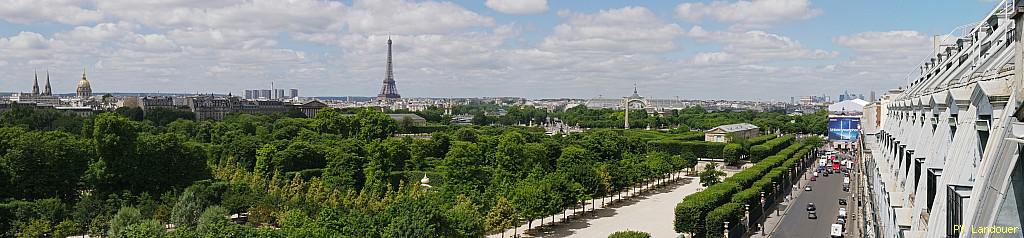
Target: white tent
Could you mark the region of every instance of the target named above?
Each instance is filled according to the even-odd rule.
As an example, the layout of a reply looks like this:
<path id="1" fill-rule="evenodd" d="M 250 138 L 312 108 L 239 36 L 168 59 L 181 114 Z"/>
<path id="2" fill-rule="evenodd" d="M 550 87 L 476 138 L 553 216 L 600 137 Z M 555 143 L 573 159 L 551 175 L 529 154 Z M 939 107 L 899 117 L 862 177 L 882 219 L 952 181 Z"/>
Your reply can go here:
<path id="1" fill-rule="evenodd" d="M 854 99 L 835 103 L 831 105 L 829 105 L 828 109 L 831 114 L 840 115 L 838 114 L 849 115 L 858 115 L 862 113 L 864 108 L 869 102 L 859 99 Z"/>

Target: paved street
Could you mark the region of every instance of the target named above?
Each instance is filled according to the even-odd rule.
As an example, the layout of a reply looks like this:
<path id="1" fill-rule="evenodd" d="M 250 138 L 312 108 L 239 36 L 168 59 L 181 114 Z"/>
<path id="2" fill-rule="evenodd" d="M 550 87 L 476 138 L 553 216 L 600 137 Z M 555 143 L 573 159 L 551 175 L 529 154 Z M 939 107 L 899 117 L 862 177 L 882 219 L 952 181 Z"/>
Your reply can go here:
<path id="1" fill-rule="evenodd" d="M 842 174 L 831 174 L 829 177 L 819 176 L 817 181 L 801 180 L 802 185 L 809 183 L 813 191 L 802 191 L 793 203 L 793 208 L 788 211 L 784 216 L 781 224 L 774 232 L 771 236 L 783 238 L 798 237 L 829 237 L 831 224 L 834 224 L 838 215 L 839 204 L 837 199 L 842 198 L 849 200 L 850 193 L 842 191 L 842 186 L 843 178 Z M 806 208 L 807 204 L 812 202 L 816 205 L 817 211 L 818 219 L 808 219 Z M 847 205 L 848 213 L 850 213 L 851 206 Z"/>

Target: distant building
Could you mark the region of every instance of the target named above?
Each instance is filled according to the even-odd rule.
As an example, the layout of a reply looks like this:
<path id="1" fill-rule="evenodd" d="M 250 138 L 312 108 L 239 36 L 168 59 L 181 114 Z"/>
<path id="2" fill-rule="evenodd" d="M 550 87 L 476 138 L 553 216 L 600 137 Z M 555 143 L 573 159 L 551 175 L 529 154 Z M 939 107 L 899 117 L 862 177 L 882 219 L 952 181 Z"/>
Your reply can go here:
<path id="1" fill-rule="evenodd" d="M 300 90 L 292 88 L 294 89 L 290 89 L 290 93 L 289 97 L 292 98 L 298 98 L 299 96 L 299 91 Z"/>
<path id="2" fill-rule="evenodd" d="M 83 71 L 82 77 L 78 84 L 76 91 L 76 96 L 79 98 L 88 98 L 92 96 L 92 91 L 91 86 L 89 82 L 86 77 L 86 73 Z M 49 88 L 49 85 L 47 85 L 47 88 Z"/>
<path id="3" fill-rule="evenodd" d="M 317 112 L 323 108 L 329 107 L 328 105 L 319 101 L 315 100 L 302 104 L 297 105 L 294 107 L 304 114 L 309 118 L 312 118 L 316 116 Z"/>
<path id="4" fill-rule="evenodd" d="M 139 107 L 145 111 L 146 111 L 158 108 L 171 109 L 175 109 L 174 99 L 171 97 L 151 97 L 147 96 L 139 99 Z"/>
<path id="5" fill-rule="evenodd" d="M 254 91 L 256 90 L 245 90 L 244 93 L 244 98 L 247 99 L 255 99 L 254 94 L 255 94 Z"/>
<path id="6" fill-rule="evenodd" d="M 288 97 L 285 94 L 285 90 L 283 89 L 275 89 L 275 97 L 272 99 L 284 99 Z"/>
<path id="7" fill-rule="evenodd" d="M 272 99 L 272 90 L 268 89 L 261 89 L 258 97 L 256 98 L 268 99 Z"/>
<path id="8" fill-rule="evenodd" d="M 717 127 L 712 128 L 705 132 L 705 141 L 714 142 L 721 142 L 728 143 L 729 139 L 727 135 L 731 133 L 735 136 L 738 136 L 746 138 L 756 137 L 760 132 L 758 127 L 754 125 L 747 123 L 741 123 L 737 124 L 722 125 Z"/>
<path id="9" fill-rule="evenodd" d="M 396 122 L 401 123 L 406 120 L 410 120 L 411 121 L 413 126 L 422 126 L 426 125 L 426 120 L 423 118 L 415 114 L 388 114 L 391 118 L 395 120 Z"/>

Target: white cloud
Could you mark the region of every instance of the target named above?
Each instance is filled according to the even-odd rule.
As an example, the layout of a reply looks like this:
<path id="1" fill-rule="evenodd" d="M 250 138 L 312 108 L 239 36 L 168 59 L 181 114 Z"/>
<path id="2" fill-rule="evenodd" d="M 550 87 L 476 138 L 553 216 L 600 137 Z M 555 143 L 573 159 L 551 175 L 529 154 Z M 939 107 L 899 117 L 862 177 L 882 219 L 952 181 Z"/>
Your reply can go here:
<path id="1" fill-rule="evenodd" d="M 98 9 L 123 20 L 138 22 L 145 25 L 163 28 L 214 28 L 245 29 L 255 31 L 284 31 L 311 32 L 329 30 L 340 30 L 343 25 L 342 19 L 346 7 L 340 2 L 316 0 L 254 0 L 248 1 L 226 0 L 99 0 Z"/>
<path id="2" fill-rule="evenodd" d="M 8 0 L 0 4 L 0 19 L 18 23 L 55 22 L 66 24 L 80 24 L 96 22 L 103 19 L 103 15 L 99 11 L 88 9 L 95 2 L 90 0 Z"/>
<path id="3" fill-rule="evenodd" d="M 931 37 L 916 31 L 888 31 L 884 32 L 864 32 L 851 35 L 838 37 L 834 40 L 837 44 L 860 51 L 867 52 L 891 52 L 895 51 L 900 52 L 913 51 L 917 52 L 926 49 L 930 49 L 931 43 Z"/>
<path id="4" fill-rule="evenodd" d="M 677 49 L 674 40 L 685 32 L 678 25 L 665 23 L 645 7 L 626 7 L 624 8 L 605 10 L 592 14 L 565 12 L 558 12 L 562 16 L 567 18 L 565 22 L 555 27 L 553 34 L 545 38 L 539 47 L 546 50 L 564 50 L 586 52 L 615 52 L 627 54 L 663 52 Z"/>
<path id="5" fill-rule="evenodd" d="M 59 40 L 81 42 L 93 42 L 98 43 L 116 40 L 127 36 L 135 31 L 138 27 L 137 25 L 125 22 L 121 22 L 117 23 L 101 23 L 91 27 L 87 26 L 79 26 L 68 32 L 56 33 L 54 37 Z"/>
<path id="6" fill-rule="evenodd" d="M 535 14 L 544 12 L 548 10 L 547 0 L 487 0 L 485 4 L 487 7 L 502 13 L 511 14 Z"/>
<path id="7" fill-rule="evenodd" d="M 839 64 L 834 67 L 838 77 L 876 85 L 882 85 L 894 87 L 904 83 L 904 78 L 908 73 L 916 70 L 915 66 L 931 53 L 932 47 L 931 37 L 924 33 L 913 31 L 887 31 L 883 32 L 863 32 L 834 38 L 836 44 L 853 49 L 856 54 L 850 59 Z"/>
<path id="8" fill-rule="evenodd" d="M 351 32 L 360 33 L 383 34 L 422 34 L 447 33 L 471 27 L 484 27 L 496 25 L 492 18 L 481 15 L 450 2 L 436 2 L 432 1 L 420 2 L 414 2 L 399 0 L 374 0 L 370 1 L 356 1 L 346 17 L 346 21 Z"/>
<path id="9" fill-rule="evenodd" d="M 797 41 L 781 35 L 756 30 L 748 31 L 708 31 L 699 26 L 693 26 L 686 35 L 699 41 L 721 43 L 723 52 L 700 53 L 695 56 L 693 61 L 697 63 L 712 63 L 726 61 L 757 62 L 798 59 L 826 59 L 838 56 L 837 52 L 818 49 L 807 49 Z"/>
<path id="10" fill-rule="evenodd" d="M 26 32 L 22 31 L 18 35 L 6 38 L 0 38 L 0 48 L 13 49 L 17 49 L 40 50 L 46 49 L 50 47 L 50 41 L 40 34 L 33 32 Z"/>
<path id="11" fill-rule="evenodd" d="M 723 22 L 735 23 L 747 26 L 761 26 L 791 20 L 805 20 L 820 15 L 823 11 L 811 7 L 809 1 L 805 0 L 740 0 L 733 2 L 715 1 L 709 4 L 701 3 L 684 3 L 677 5 L 676 10 L 677 17 L 684 20 L 697 21 L 706 17 L 710 17 Z"/>

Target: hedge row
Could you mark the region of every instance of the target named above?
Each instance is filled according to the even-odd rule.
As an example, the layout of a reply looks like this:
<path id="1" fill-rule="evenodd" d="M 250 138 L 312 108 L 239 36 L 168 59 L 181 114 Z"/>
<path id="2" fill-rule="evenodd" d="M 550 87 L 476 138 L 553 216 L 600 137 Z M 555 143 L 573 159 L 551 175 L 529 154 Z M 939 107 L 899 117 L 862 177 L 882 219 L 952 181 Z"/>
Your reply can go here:
<path id="1" fill-rule="evenodd" d="M 719 159 L 723 158 L 722 152 L 726 144 L 717 142 L 693 141 L 682 141 L 666 139 L 658 140 L 648 142 L 650 148 L 657 151 L 675 155 L 687 153 L 690 153 L 699 158 Z"/>
<path id="2" fill-rule="evenodd" d="M 734 182 L 744 188 L 748 187 L 767 173 L 772 168 L 776 167 L 785 160 L 785 158 L 791 155 L 803 145 L 801 144 L 794 144 L 779 152 L 779 155 L 771 156 L 759 162 L 751 167 L 739 172 L 724 180 L 725 181 Z"/>
<path id="3" fill-rule="evenodd" d="M 716 233 L 722 233 L 720 228 L 705 229 L 705 224 L 709 224 L 709 213 L 728 203 L 732 202 L 740 206 L 742 212 L 742 204 L 749 204 L 745 202 L 736 202 L 734 197 L 743 189 L 753 185 L 763 189 L 755 191 L 758 193 L 766 187 L 762 184 L 758 186 L 754 181 L 763 178 L 766 173 L 771 174 L 769 170 L 780 165 L 786 157 L 796 152 L 803 144 L 798 144 L 783 150 L 776 156 L 771 157 L 726 179 L 722 182 L 711 186 L 704 190 L 687 196 L 675 208 L 675 215 L 674 228 L 676 232 L 686 232 L 700 235 Z M 731 206 L 716 214 L 724 219 L 731 217 L 735 210 Z M 750 194 L 749 190 L 744 196 L 749 200 Z"/>
<path id="4" fill-rule="evenodd" d="M 778 136 L 775 134 L 766 134 L 768 135 L 763 135 L 752 138 L 748 140 L 748 141 L 751 146 L 758 145 L 762 144 L 768 141 L 776 138 Z"/>
<path id="5" fill-rule="evenodd" d="M 684 198 L 675 208 L 675 213 L 674 230 L 677 232 L 689 232 L 695 234 L 703 234 L 705 230 L 704 223 L 704 219 L 708 213 L 719 206 L 728 202 L 730 197 L 741 188 L 736 184 L 728 182 L 723 182 L 711 186 L 703 191 L 691 194 Z"/>
<path id="6" fill-rule="evenodd" d="M 767 158 L 760 163 L 731 177 L 734 178 L 741 173 L 758 170 L 764 172 L 763 176 L 757 177 L 750 187 L 734 194 L 729 202 L 750 205 L 750 215 L 753 217 L 760 217 L 762 209 L 766 204 L 760 204 L 760 192 L 766 192 L 766 196 L 770 196 L 772 182 L 778 183 L 782 181 L 784 175 L 799 163 L 800 159 L 811 152 L 816 147 L 813 145 L 808 145 L 802 143 L 788 147 L 777 155 Z M 774 165 L 771 167 L 760 167 L 769 165 Z M 780 155 L 791 156 L 787 158 Z M 766 171 L 766 168 L 772 169 Z"/>
<path id="7" fill-rule="evenodd" d="M 751 155 L 750 161 L 756 163 L 766 157 L 777 153 L 784 148 L 793 143 L 794 137 L 790 135 L 772 139 L 759 145 L 753 146 L 752 145 L 750 153 Z"/>
<path id="8" fill-rule="evenodd" d="M 726 221 L 730 222 L 730 227 L 736 227 L 744 214 L 744 209 L 742 204 L 738 203 L 728 203 L 713 210 L 707 214 L 707 218 L 705 224 L 706 230 L 705 237 L 711 238 L 724 237 L 724 228 L 723 224 Z"/>
<path id="9" fill-rule="evenodd" d="M 682 141 L 702 141 L 706 138 L 703 132 L 687 132 L 689 133 L 685 133 L 669 137 L 668 139 Z"/>

